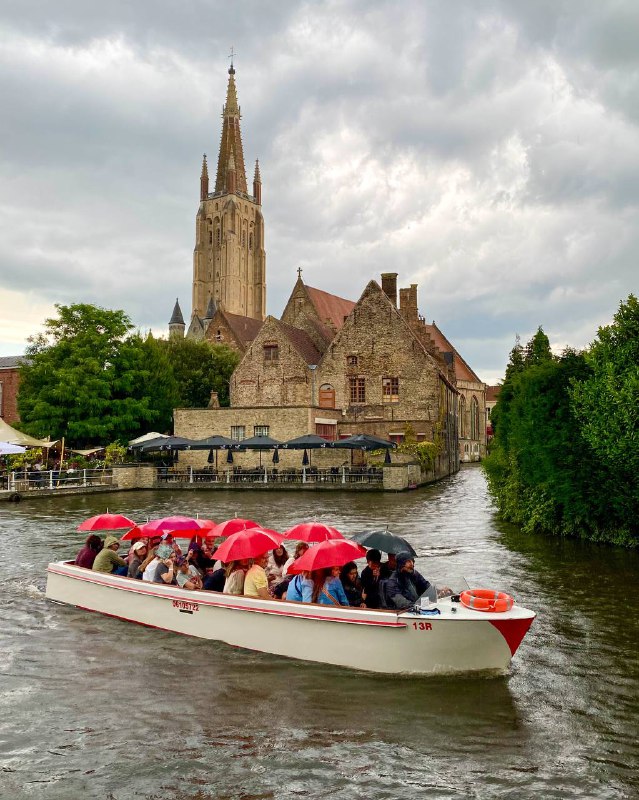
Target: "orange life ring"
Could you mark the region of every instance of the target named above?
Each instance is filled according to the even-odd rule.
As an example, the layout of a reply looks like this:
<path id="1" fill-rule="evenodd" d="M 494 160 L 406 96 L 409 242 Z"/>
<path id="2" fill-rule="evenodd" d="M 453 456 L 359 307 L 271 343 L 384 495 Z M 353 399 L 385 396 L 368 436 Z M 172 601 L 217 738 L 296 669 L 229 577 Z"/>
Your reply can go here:
<path id="1" fill-rule="evenodd" d="M 487 589 L 472 589 L 461 592 L 460 599 L 461 604 L 470 609 L 479 611 L 490 612 L 505 612 L 510 610 L 514 603 L 514 599 L 509 595 L 505 593 Z"/>

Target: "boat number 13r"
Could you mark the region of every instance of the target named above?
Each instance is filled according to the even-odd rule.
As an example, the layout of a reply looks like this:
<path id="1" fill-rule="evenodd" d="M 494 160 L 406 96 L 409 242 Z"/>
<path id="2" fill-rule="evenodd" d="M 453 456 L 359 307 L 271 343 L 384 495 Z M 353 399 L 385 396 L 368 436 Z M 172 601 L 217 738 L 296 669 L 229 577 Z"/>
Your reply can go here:
<path id="1" fill-rule="evenodd" d="M 422 631 L 428 631 L 432 630 L 432 625 L 428 622 L 413 622 L 412 624 L 414 629 Z"/>

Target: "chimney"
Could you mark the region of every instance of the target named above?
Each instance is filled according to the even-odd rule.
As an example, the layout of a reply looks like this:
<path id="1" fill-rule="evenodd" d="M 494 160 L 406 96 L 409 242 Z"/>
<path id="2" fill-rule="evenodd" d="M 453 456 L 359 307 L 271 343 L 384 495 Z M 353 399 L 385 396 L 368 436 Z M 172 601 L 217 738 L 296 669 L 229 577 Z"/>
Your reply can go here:
<path id="1" fill-rule="evenodd" d="M 212 390 L 210 394 L 210 399 L 207 407 L 210 409 L 215 408 L 219 408 L 220 406 L 219 399 L 217 391 Z"/>
<path id="2" fill-rule="evenodd" d="M 417 323 L 419 318 L 417 299 L 417 284 L 413 284 L 408 288 L 400 289 L 400 312 L 409 323 Z"/>
<path id="3" fill-rule="evenodd" d="M 382 289 L 388 297 L 395 307 L 397 307 L 397 281 L 398 273 L 382 273 L 381 280 Z"/>

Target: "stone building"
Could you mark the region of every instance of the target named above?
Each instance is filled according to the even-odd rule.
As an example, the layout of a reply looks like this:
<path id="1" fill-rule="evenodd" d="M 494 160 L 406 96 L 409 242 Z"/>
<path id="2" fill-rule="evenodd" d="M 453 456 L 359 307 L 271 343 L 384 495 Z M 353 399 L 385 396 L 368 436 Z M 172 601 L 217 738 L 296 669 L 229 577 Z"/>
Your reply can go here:
<path id="1" fill-rule="evenodd" d="M 18 412 L 17 401 L 20 378 L 20 367 L 23 357 L 19 356 L 15 357 L 0 357 L 0 418 L 4 420 L 7 424 L 12 424 L 20 420 Z"/>

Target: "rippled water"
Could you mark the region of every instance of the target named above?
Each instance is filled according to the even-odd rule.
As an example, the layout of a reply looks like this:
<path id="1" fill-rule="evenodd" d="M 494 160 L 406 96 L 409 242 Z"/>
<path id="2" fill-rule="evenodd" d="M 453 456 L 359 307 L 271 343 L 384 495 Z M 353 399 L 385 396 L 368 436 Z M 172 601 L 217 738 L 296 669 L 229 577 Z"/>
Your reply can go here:
<path id="1" fill-rule="evenodd" d="M 369 495 L 296 493 L 142 492 L 25 501 L 20 505 L 0 504 L 0 798 L 207 798 L 254 800 L 261 798 L 439 798 L 638 798 L 639 669 L 639 554 L 578 542 L 527 536 L 494 520 L 481 470 L 472 468 L 431 488 L 401 495 Z M 176 512 L 222 519 L 238 512 L 279 530 L 314 515 L 348 532 L 387 522 L 414 543 L 419 555 L 418 568 L 428 576 L 465 575 L 471 583 L 496 586 L 514 593 L 520 603 L 537 611 L 539 616 L 517 654 L 508 678 L 387 678 L 290 661 L 148 629 L 48 603 L 43 596 L 47 562 L 73 556 L 83 537 L 73 530 L 83 518 L 103 511 L 107 500 L 111 511 L 125 512 L 139 520 Z"/>

